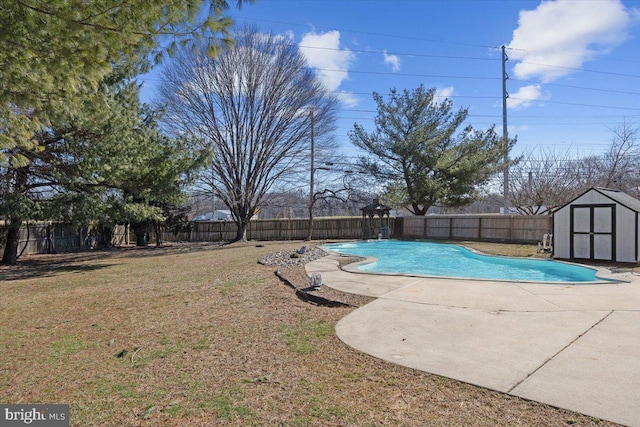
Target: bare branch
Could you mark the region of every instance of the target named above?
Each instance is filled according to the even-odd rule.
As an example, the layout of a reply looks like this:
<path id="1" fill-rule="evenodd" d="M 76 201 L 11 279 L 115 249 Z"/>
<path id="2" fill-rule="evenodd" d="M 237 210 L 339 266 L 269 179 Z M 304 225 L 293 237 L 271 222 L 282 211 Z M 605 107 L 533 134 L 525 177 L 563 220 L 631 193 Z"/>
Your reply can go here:
<path id="1" fill-rule="evenodd" d="M 213 192 L 229 207 L 238 226 L 237 239 L 244 239 L 246 226 L 269 192 L 283 178 L 291 175 L 306 159 L 310 139 L 311 125 L 307 114 L 310 108 L 314 109 L 315 132 L 319 137 L 332 131 L 337 103 L 335 98 L 327 94 L 319 81 L 307 66 L 296 45 L 290 40 L 278 35 L 260 33 L 254 28 L 244 28 L 235 35 L 235 46 L 224 49 L 217 58 L 206 55 L 206 45 L 194 50 L 183 50 L 176 57 L 174 63 L 167 68 L 159 91 L 168 111 L 168 126 L 173 132 L 196 135 L 211 152 L 211 166 L 206 179 Z"/>

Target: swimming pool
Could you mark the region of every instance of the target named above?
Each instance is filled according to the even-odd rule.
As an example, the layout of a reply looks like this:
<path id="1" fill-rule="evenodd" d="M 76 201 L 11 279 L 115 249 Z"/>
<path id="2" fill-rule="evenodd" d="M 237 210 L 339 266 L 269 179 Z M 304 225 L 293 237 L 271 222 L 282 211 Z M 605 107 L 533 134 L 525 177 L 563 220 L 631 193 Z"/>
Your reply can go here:
<path id="1" fill-rule="evenodd" d="M 519 281 L 550 282 L 591 282 L 604 280 L 597 277 L 594 269 L 548 260 L 490 256 L 476 253 L 461 246 L 441 243 L 390 240 L 328 244 L 324 246 L 328 250 L 344 254 L 377 258 L 372 262 L 359 265 L 358 269 L 365 272 L 411 274 L 431 276 Z"/>

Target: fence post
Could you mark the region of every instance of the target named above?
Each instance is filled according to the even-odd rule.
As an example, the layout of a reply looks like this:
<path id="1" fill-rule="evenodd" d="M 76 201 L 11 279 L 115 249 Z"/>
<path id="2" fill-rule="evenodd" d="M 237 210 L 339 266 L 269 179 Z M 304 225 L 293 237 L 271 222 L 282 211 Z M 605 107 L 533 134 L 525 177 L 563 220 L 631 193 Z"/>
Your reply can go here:
<path id="1" fill-rule="evenodd" d="M 46 232 L 47 234 L 47 242 L 46 244 L 47 254 L 51 254 L 52 246 L 51 228 L 51 224 L 47 224 Z"/>
<path id="2" fill-rule="evenodd" d="M 512 242 L 514 241 L 513 237 L 514 233 L 514 219 L 513 215 L 509 215 L 509 241 Z"/>
<path id="3" fill-rule="evenodd" d="M 393 237 L 396 239 L 404 238 L 404 218 L 402 217 L 397 217 L 397 216 L 393 218 L 393 225 L 392 229 L 394 234 Z"/>

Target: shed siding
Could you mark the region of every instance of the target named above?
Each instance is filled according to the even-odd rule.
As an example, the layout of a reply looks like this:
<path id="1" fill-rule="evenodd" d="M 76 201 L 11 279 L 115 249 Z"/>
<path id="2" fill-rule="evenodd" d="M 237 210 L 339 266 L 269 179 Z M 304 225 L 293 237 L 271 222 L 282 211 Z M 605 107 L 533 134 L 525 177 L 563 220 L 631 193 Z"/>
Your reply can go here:
<path id="1" fill-rule="evenodd" d="M 635 247 L 636 241 L 635 231 L 633 228 L 636 218 L 635 212 L 628 209 L 618 204 L 616 211 L 616 221 L 617 225 L 616 242 L 616 253 L 617 261 L 624 262 L 635 262 Z"/>
<path id="2" fill-rule="evenodd" d="M 591 190 L 576 199 L 568 205 L 563 207 L 554 213 L 554 258 L 563 259 L 571 259 L 571 253 L 570 248 L 571 242 L 571 231 L 570 227 L 571 221 L 571 205 L 582 205 L 605 204 L 612 203 L 611 199 L 593 190 Z M 579 251 L 581 248 L 573 248 Z M 578 244 L 580 239 L 578 238 Z"/>
<path id="3" fill-rule="evenodd" d="M 553 243 L 554 257 L 564 259 L 568 259 L 570 256 L 570 232 L 569 228 L 570 220 L 570 208 L 567 206 L 554 213 L 554 241 Z"/>
<path id="4" fill-rule="evenodd" d="M 554 258 L 569 259 L 571 255 L 571 214 L 572 208 L 578 213 L 582 207 L 593 206 L 593 230 L 596 234 L 592 236 L 594 245 L 594 258 L 606 259 L 611 249 L 610 244 L 612 237 L 615 242 L 615 261 L 639 263 L 640 246 L 640 215 L 636 211 L 635 204 L 622 204 L 606 194 L 606 189 L 604 194 L 595 189 L 591 189 L 568 204 L 554 212 Z M 577 216 L 574 225 L 574 231 L 587 232 L 587 234 L 576 235 L 574 242 L 574 256 L 582 259 L 585 255 L 580 239 L 589 238 L 588 231 Z M 609 224 L 604 205 L 615 205 L 615 225 Z M 615 226 L 615 234 L 611 236 L 605 234 Z M 590 246 L 585 240 L 586 248 Z M 631 201 L 636 200 L 629 197 Z"/>

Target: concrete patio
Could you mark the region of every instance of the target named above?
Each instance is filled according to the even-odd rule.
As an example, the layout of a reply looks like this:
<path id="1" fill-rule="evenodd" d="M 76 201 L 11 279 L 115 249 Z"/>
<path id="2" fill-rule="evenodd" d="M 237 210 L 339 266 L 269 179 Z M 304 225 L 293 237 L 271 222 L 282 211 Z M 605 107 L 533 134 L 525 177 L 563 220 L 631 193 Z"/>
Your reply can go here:
<path id="1" fill-rule="evenodd" d="M 336 330 L 340 339 L 357 350 L 391 362 L 630 426 L 640 426 L 640 276 L 629 273 L 608 276 L 625 282 L 577 285 L 447 279 L 358 273 L 355 265 L 346 266 L 350 271 L 341 270 L 338 265 L 339 255 L 332 255 L 306 265 L 307 274 L 320 273 L 325 285 L 342 291 L 376 297 L 375 301 L 352 312 L 338 323 Z"/>

